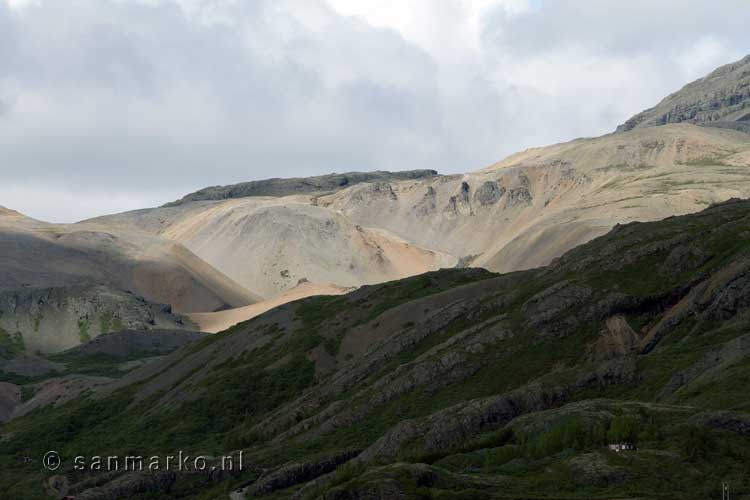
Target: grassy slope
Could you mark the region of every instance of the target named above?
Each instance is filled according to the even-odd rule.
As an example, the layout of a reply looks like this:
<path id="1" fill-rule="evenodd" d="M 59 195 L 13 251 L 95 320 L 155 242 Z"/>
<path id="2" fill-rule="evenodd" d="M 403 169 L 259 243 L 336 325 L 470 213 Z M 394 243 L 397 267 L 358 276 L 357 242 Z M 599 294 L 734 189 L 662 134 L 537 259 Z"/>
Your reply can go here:
<path id="1" fill-rule="evenodd" d="M 0 460 L 5 472 L 1 484 L 11 496 L 42 497 L 38 466 L 19 465 L 16 455 L 41 456 L 47 449 L 57 449 L 65 456 L 90 453 L 124 453 L 129 450 L 151 454 L 183 448 L 212 454 L 245 446 L 255 462 L 270 469 L 289 461 L 303 461 L 349 448 L 364 449 L 401 421 L 422 418 L 465 401 L 506 393 L 531 383 L 567 387 L 567 398 L 547 410 L 478 430 L 461 445 L 432 450 L 417 437 L 402 447 L 397 460 L 339 467 L 332 483 L 309 491 L 310 498 L 329 490 L 360 493 L 375 484 L 393 484 L 408 498 L 498 498 L 510 496 L 565 498 L 647 497 L 652 498 L 707 498 L 722 481 L 731 481 L 735 495 L 750 495 L 750 440 L 746 436 L 704 424 L 706 412 L 723 410 L 738 414 L 747 411 L 750 358 L 740 354 L 725 360 L 721 371 L 700 363 L 750 331 L 742 280 L 732 282 L 740 298 L 734 302 L 717 296 L 671 326 L 651 345 L 599 360 L 594 347 L 608 317 L 621 314 L 642 339 L 692 290 L 733 263 L 744 262 L 750 250 L 749 202 L 722 205 L 694 216 L 672 218 L 656 223 L 628 225 L 575 250 L 550 267 L 496 278 L 488 273 L 456 270 L 429 274 L 379 286 L 369 292 L 339 297 L 306 299 L 297 305 L 294 329 L 254 320 L 185 349 L 182 357 L 237 336 L 268 338 L 268 342 L 215 367 L 193 384 L 181 388 L 183 404 L 159 407 L 163 392 L 153 394 L 137 406 L 130 403 L 147 379 L 103 399 L 82 399 L 53 410 L 43 410 L 0 428 L 0 434 L 13 433 Z M 362 379 L 337 392 L 325 392 L 334 374 L 346 372 L 345 361 L 336 359 L 334 371 L 316 372 L 315 349 L 323 349 L 334 359 L 345 336 L 361 325 L 376 325 L 390 312 L 462 285 L 466 290 L 466 310 L 435 331 L 399 346 L 396 353 L 371 368 Z M 375 405 L 367 403 L 379 390 L 375 383 L 399 370 L 408 369 L 422 355 L 482 323 L 480 330 L 508 329 L 513 335 L 486 343 L 482 351 L 472 352 L 462 340 L 446 348 L 465 357 L 457 367 Z M 296 422 L 319 414 L 328 403 L 343 400 L 349 408 L 366 408 L 352 424 L 307 432 L 272 443 L 260 424 L 277 408 L 299 411 Z M 242 477 L 199 488 L 187 479 L 163 497 L 209 498 L 255 476 L 249 471 Z M 636 376 L 585 383 L 579 382 L 616 360 L 634 365 Z M 618 455 L 605 450 L 604 443 L 624 436 L 631 433 L 639 443 L 639 453 Z M 418 317 L 405 317 L 390 339 L 396 343 L 423 326 Z M 673 377 L 693 366 L 701 373 L 670 394 L 663 391 Z M 306 407 L 292 403 L 301 392 L 322 395 L 316 405 Z M 274 491 L 269 497 L 287 498 L 296 488 Z M 480 298 L 470 294 L 483 286 Z"/>

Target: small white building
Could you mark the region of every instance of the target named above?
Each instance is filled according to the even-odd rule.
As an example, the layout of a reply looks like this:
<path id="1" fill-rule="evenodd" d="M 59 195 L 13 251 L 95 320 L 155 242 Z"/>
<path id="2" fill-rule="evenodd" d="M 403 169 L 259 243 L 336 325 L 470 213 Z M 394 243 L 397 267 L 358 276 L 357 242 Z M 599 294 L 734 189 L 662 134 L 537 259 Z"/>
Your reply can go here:
<path id="1" fill-rule="evenodd" d="M 625 442 L 618 443 L 610 444 L 607 447 L 611 450 L 618 453 L 625 451 L 634 451 L 637 449 L 633 443 Z"/>

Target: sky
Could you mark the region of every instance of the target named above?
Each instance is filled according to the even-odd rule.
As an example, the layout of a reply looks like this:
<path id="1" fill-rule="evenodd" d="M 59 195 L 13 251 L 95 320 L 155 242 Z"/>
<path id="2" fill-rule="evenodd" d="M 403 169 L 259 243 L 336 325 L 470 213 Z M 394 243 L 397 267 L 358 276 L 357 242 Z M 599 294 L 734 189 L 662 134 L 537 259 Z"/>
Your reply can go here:
<path id="1" fill-rule="evenodd" d="M 45 221 L 70 222 L 108 213 L 159 205 L 202 187 L 273 177 L 301 176 L 350 171 L 432 168 L 444 174 L 480 169 L 524 148 L 609 133 L 620 123 L 693 80 L 750 52 L 750 10 L 744 0 L 540 0 L 51 0 L 0 0 L 0 204 Z"/>

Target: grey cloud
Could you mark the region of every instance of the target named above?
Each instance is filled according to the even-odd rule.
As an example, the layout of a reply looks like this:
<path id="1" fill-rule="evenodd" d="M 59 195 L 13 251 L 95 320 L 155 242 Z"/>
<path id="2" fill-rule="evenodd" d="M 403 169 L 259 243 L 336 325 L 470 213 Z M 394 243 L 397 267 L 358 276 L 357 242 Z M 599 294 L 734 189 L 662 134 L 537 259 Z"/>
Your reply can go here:
<path id="1" fill-rule="evenodd" d="M 221 11 L 211 18 L 183 9 L 175 1 L 41 0 L 19 11 L 0 2 L 0 204 L 13 205 L 3 198 L 21 201 L 16 208 L 41 218 L 67 219 L 114 210 L 151 200 L 155 203 L 199 187 L 276 176 L 295 176 L 356 169 L 436 168 L 447 173 L 480 168 L 520 148 L 611 131 L 616 124 L 694 76 L 677 67 L 676 56 L 705 34 L 740 52 L 750 45 L 740 25 L 749 19 L 743 11 L 723 23 L 721 33 L 710 1 L 687 0 L 694 9 L 678 7 L 676 0 L 632 4 L 628 2 L 547 2 L 522 17 L 510 17 L 502 10 L 490 11 L 484 19 L 480 58 L 455 68 L 391 30 L 373 27 L 359 19 L 339 16 L 321 0 L 268 0 L 201 4 Z M 60 192 L 60 207 L 17 194 L 38 187 L 48 197 Z M 71 206 L 77 195 L 103 204 L 96 213 L 90 202 Z M 548 89 L 533 85 L 549 76 L 560 80 Z M 524 68 L 541 68 L 539 76 L 524 77 Z M 729 0 L 729 8 L 739 8 L 741 2 Z M 630 81 L 616 74 L 627 69 Z"/>
<path id="2" fill-rule="evenodd" d="M 177 6 L 149 7 L 145 5 L 95 1 L 76 3 L 84 7 L 75 12 L 50 1 L 30 15 L 14 20 L 18 32 L 34 41 L 23 53 L 27 66 L 12 73 L 10 90 L 49 101 L 39 117 L 32 114 L 37 110 L 21 110 L 31 125 L 0 138 L 1 165 L 34 165 L 31 169 L 16 169 L 19 182 L 33 182 L 43 178 L 88 185 L 93 189 L 115 186 L 135 188 L 154 183 L 182 183 L 185 189 L 208 183 L 228 182 L 269 175 L 311 173 L 323 169 L 371 168 L 378 143 L 394 144 L 392 137 L 407 128 L 416 132 L 432 120 L 435 100 L 430 62 L 422 52 L 406 45 L 399 37 L 361 25 L 354 28 L 328 10 L 329 30 L 342 38 L 336 41 L 307 32 L 297 24 L 283 39 L 268 18 L 274 2 L 241 2 L 232 13 L 236 26 L 205 26 L 188 19 Z M 334 86 L 325 84 L 325 74 L 353 68 L 353 81 Z M 49 31 L 48 27 L 59 19 L 74 19 Z M 404 162 L 420 161 L 399 150 Z M 248 48 L 247 38 L 260 42 Z"/>
<path id="3" fill-rule="evenodd" d="M 744 0 L 725 0 L 720 3 L 704 0 L 604 0 L 590 1 L 584 0 L 552 1 L 540 1 L 540 7 L 510 20 L 507 11 L 499 7 L 485 19 L 483 36 L 486 42 L 497 44 L 519 55 L 559 50 L 565 47 L 575 47 L 594 52 L 632 56 L 644 52 L 650 54 L 667 53 L 683 48 L 704 35 L 745 43 L 738 47 L 747 51 L 750 34 L 747 29 L 748 5 Z"/>

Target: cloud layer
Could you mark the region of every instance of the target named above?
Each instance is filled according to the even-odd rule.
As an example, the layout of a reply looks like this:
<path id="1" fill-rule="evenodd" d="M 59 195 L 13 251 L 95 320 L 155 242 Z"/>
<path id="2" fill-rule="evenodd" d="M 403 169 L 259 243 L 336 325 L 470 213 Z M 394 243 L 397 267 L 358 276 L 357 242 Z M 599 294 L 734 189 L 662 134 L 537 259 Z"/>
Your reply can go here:
<path id="1" fill-rule="evenodd" d="M 277 176 L 297 176 L 349 170 L 435 168 L 445 173 L 478 169 L 524 147 L 606 133 L 633 114 L 721 64 L 740 58 L 750 45 L 749 16 L 744 0 L 726 0 L 719 10 L 711 0 L 616 1 L 460 0 L 387 2 L 382 0 L 138 0 L 0 0 L 0 203 L 41 219 L 69 221 L 109 212 L 162 203 L 199 187 Z"/>

